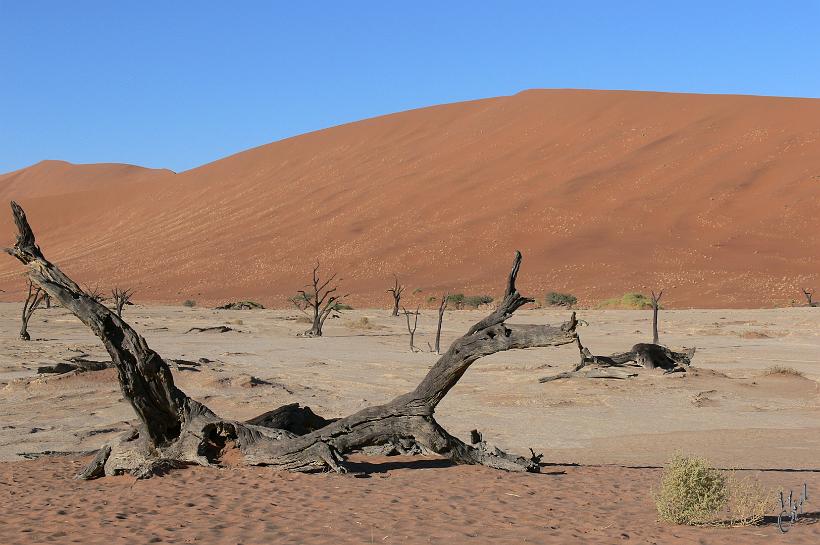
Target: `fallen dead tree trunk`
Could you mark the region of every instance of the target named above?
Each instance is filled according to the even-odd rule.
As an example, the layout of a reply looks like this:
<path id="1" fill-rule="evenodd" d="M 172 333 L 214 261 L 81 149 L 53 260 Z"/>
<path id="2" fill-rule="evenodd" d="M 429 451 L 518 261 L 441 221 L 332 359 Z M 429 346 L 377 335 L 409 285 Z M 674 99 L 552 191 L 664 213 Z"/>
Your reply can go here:
<path id="1" fill-rule="evenodd" d="M 681 352 L 677 352 L 661 345 L 646 343 L 635 344 L 630 351 L 606 356 L 593 355 L 588 348 L 582 345 L 580 337 L 576 336 L 576 343 L 579 349 L 580 361 L 571 370 L 553 375 L 540 378 L 539 382 L 543 383 L 566 378 L 602 378 L 623 379 L 637 376 L 637 372 L 627 371 L 621 368 L 629 366 L 651 369 L 657 368 L 662 369 L 667 373 L 684 371 L 690 365 L 695 349 L 691 348 Z"/>
<path id="2" fill-rule="evenodd" d="M 54 365 L 44 366 L 37 367 L 37 374 L 62 374 L 74 371 L 82 372 L 93 371 L 98 371 L 114 367 L 112 361 L 100 361 L 87 359 L 87 354 L 70 357 L 67 362 L 61 362 Z"/>
<path id="3" fill-rule="evenodd" d="M 126 322 L 85 292 L 42 254 L 22 208 L 14 202 L 12 208 L 18 233 L 15 245 L 5 251 L 27 266 L 30 278 L 81 320 L 101 339 L 116 366 L 122 392 L 139 417 L 140 426 L 100 450 L 95 458 L 77 477 L 83 479 L 126 473 L 143 478 L 183 464 L 217 464 L 228 447 L 239 449 L 241 463 L 295 471 L 332 470 L 345 472 L 345 453 L 380 445 L 417 445 L 425 452 L 441 454 L 456 463 L 477 464 L 512 471 L 539 471 L 539 455 L 528 458 L 508 454 L 482 441 L 469 445 L 451 435 L 434 420 L 435 408 L 471 365 L 482 357 L 506 350 L 564 345 L 576 341 L 576 317 L 560 326 L 505 324 L 515 311 L 532 300 L 521 295 L 514 286 L 521 263 L 521 253 L 516 253 L 503 300 L 495 310 L 450 346 L 415 389 L 385 404 L 366 408 L 350 416 L 333 421 L 310 431 L 312 419 L 305 411 L 281 408 L 246 422 L 223 419 L 176 387 L 168 362 L 150 348 L 144 339 Z"/>

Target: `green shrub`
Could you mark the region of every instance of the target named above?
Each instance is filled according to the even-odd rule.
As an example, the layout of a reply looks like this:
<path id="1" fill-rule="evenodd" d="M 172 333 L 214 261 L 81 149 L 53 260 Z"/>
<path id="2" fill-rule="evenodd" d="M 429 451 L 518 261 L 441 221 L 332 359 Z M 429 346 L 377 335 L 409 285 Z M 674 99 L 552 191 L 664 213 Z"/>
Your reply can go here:
<path id="1" fill-rule="evenodd" d="M 333 304 L 333 310 L 338 311 L 349 310 L 353 310 L 353 307 L 349 305 L 344 303 L 337 302 Z"/>
<path id="2" fill-rule="evenodd" d="M 472 295 L 466 296 L 462 293 L 458 293 L 456 294 L 451 294 L 447 296 L 447 306 L 452 308 L 461 309 L 465 308 L 465 306 L 475 308 L 483 304 L 487 304 L 493 301 L 493 297 L 486 295 Z"/>
<path id="3" fill-rule="evenodd" d="M 627 293 L 619 298 L 613 298 L 602 301 L 599 305 L 599 308 L 639 310 L 648 309 L 652 309 L 652 303 L 651 298 L 639 293 Z"/>
<path id="4" fill-rule="evenodd" d="M 574 306 L 577 302 L 577 298 L 571 294 L 563 293 L 552 291 L 547 294 L 545 299 L 546 305 L 557 306 Z"/>
<path id="5" fill-rule="evenodd" d="M 721 512 L 727 504 L 729 498 L 726 475 L 722 471 L 710 467 L 705 459 L 676 454 L 668 463 L 663 472 L 660 491 L 655 500 L 660 519 L 677 524 L 697 525 L 715 522 L 720 518 Z"/>
<path id="6" fill-rule="evenodd" d="M 182 306 L 190 308 L 192 308 L 196 306 L 196 302 L 194 300 L 188 299 L 184 301 L 183 300 Z"/>
<path id="7" fill-rule="evenodd" d="M 463 298 L 463 304 L 472 308 L 477 308 L 481 305 L 490 303 L 493 301 L 493 297 L 486 295 L 470 295 Z"/>

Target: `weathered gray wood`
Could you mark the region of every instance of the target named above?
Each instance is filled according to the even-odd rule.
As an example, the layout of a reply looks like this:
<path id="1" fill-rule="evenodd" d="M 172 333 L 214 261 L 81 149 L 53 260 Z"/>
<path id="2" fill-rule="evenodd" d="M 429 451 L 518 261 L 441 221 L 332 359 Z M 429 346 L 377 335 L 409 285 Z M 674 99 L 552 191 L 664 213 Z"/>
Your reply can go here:
<path id="1" fill-rule="evenodd" d="M 415 312 L 411 312 L 406 309 L 402 306 L 402 310 L 406 318 L 406 322 L 409 335 L 410 348 L 411 352 L 415 352 L 414 340 L 415 334 L 417 328 L 418 318 L 420 314 L 418 305 Z M 414 321 L 411 329 L 410 316 L 412 315 L 414 316 Z"/>
<path id="2" fill-rule="evenodd" d="M 297 435 L 304 435 L 324 427 L 338 419 L 326 419 L 316 414 L 308 407 L 302 407 L 297 403 L 292 403 L 264 413 L 245 422 L 247 424 L 277 429 L 286 430 Z"/>
<path id="3" fill-rule="evenodd" d="M 54 365 L 37 367 L 37 374 L 61 374 L 74 371 L 81 372 L 94 371 L 98 371 L 110 368 L 114 366 L 111 361 L 100 361 L 87 359 L 87 354 L 71 357 L 68 362 L 61 362 Z"/>
<path id="4" fill-rule="evenodd" d="M 325 470 L 345 471 L 344 454 L 379 445 L 398 445 L 403 449 L 441 454 L 456 463 L 477 464 L 512 471 L 538 471 L 540 454 L 527 458 L 506 453 L 480 439 L 471 446 L 448 434 L 434 419 L 435 408 L 471 365 L 482 357 L 505 350 L 555 346 L 576 342 L 576 317 L 559 326 L 504 324 L 505 320 L 530 299 L 521 296 L 514 287 L 522 256 L 517 251 L 503 301 L 492 314 L 475 325 L 450 346 L 415 389 L 383 405 L 369 407 L 339 420 L 322 419 L 304 407 L 284 406 L 243 423 L 220 418 L 176 387 L 169 366 L 127 323 L 90 296 L 42 255 L 22 209 L 15 203 L 11 203 L 19 233 L 16 244 L 6 251 L 27 266 L 30 278 L 83 321 L 103 341 L 117 369 L 123 396 L 132 404 L 142 426 L 105 447 L 78 478 L 90 478 L 127 472 L 143 479 L 186 463 L 208 465 L 217 463 L 231 445 L 239 449 L 243 463 L 296 471 Z"/>
<path id="5" fill-rule="evenodd" d="M 581 360 L 569 371 L 539 378 L 539 382 L 543 383 L 566 378 L 629 378 L 621 373 L 603 372 L 598 376 L 592 376 L 588 367 L 594 367 L 597 371 L 612 367 L 621 367 L 632 364 L 649 369 L 660 368 L 668 372 L 683 370 L 691 364 L 691 360 L 695 352 L 694 348 L 687 349 L 683 352 L 677 352 L 661 345 L 642 343 L 634 345 L 630 351 L 606 356 L 594 355 L 583 345 L 577 335 L 575 341 L 579 349 Z"/>
<path id="6" fill-rule="evenodd" d="M 30 319 L 35 311 L 42 306 L 43 302 L 47 300 L 47 294 L 39 286 L 35 286 L 30 279 L 28 282 L 28 292 L 23 304 L 21 319 L 21 328 L 19 336 L 21 340 L 28 341 L 31 339 L 28 330 L 28 326 Z"/>
<path id="7" fill-rule="evenodd" d="M 35 237 L 22 208 L 12 201 L 11 205 L 18 232 L 15 245 L 5 251 L 27 266 L 30 279 L 74 314 L 102 340 L 118 371 L 120 385 L 124 396 L 131 404 L 140 418 L 152 445 L 157 446 L 166 444 L 178 438 L 184 414 L 189 398 L 175 387 L 169 366 L 157 353 L 150 349 L 144 339 L 114 313 L 84 291 L 57 267 L 45 259 L 35 241 Z"/>
<path id="8" fill-rule="evenodd" d="M 435 350 L 436 354 L 441 354 L 440 345 L 441 331 L 442 327 L 444 314 L 447 306 L 447 301 L 448 293 L 445 291 L 441 299 L 438 311 L 438 317 L 436 333 L 435 342 Z"/>
<path id="9" fill-rule="evenodd" d="M 193 327 L 186 331 L 185 334 L 194 333 L 224 333 L 233 331 L 237 331 L 232 328 L 224 325 L 219 326 L 199 327 Z"/>
<path id="10" fill-rule="evenodd" d="M 658 320 L 659 302 L 663 294 L 663 288 L 656 294 L 653 289 L 651 292 L 652 301 L 653 317 L 652 327 L 653 331 L 653 339 L 652 343 L 656 345 L 659 344 L 658 325 Z"/>

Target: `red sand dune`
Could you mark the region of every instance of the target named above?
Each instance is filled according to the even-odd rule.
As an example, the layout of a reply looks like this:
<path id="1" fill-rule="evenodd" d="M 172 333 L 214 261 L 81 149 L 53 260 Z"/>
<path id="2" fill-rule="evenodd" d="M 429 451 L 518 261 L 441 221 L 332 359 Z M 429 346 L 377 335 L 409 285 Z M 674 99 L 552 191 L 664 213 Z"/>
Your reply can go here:
<path id="1" fill-rule="evenodd" d="M 587 305 L 629 291 L 665 287 L 667 306 L 734 307 L 779 305 L 801 297 L 800 286 L 819 286 L 820 100 L 603 91 L 533 90 L 511 96 L 432 107 L 365 120 L 272 143 L 179 174 L 122 165 L 75 165 L 47 162 L 0 177 L 0 197 L 18 199 L 25 207 L 45 254 L 81 281 L 108 289 L 114 285 L 135 287 L 138 300 L 177 303 L 189 298 L 204 304 L 242 298 L 279 306 L 302 285 L 315 258 L 341 273 L 354 305 L 388 305 L 386 289 L 395 271 L 410 288 L 424 290 L 407 299 L 422 301 L 446 288 L 467 293 L 499 294 L 515 248 L 525 252 L 521 291 L 540 298 L 551 289 L 573 292 Z M 0 285 L 7 301 L 22 294 L 21 267 L 9 258 L 0 260 Z M 0 240 L 13 241 L 10 213 L 0 211 Z"/>

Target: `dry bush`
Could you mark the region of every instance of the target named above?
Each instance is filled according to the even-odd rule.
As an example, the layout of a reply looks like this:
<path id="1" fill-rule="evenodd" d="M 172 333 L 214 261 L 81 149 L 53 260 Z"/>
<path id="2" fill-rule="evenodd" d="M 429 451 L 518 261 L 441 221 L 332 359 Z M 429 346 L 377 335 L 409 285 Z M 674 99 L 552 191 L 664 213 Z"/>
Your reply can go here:
<path id="1" fill-rule="evenodd" d="M 363 315 L 359 320 L 346 322 L 345 325 L 350 328 L 368 330 L 376 330 L 383 329 L 383 326 L 378 325 L 371 322 L 369 318 Z"/>
<path id="2" fill-rule="evenodd" d="M 614 309 L 641 310 L 653 308 L 652 300 L 648 297 L 639 293 L 627 293 L 622 296 L 604 300 L 599 303 L 598 308 L 601 309 Z"/>
<path id="3" fill-rule="evenodd" d="M 676 454 L 665 467 L 661 484 L 661 490 L 655 499 L 660 519 L 677 524 L 700 525 L 708 524 L 741 526 L 757 524 L 763 520 L 765 515 L 773 506 L 774 493 L 766 489 L 748 476 L 740 477 L 735 471 L 727 472 L 710 467 L 707 459 Z"/>
<path id="4" fill-rule="evenodd" d="M 788 376 L 803 377 L 804 375 L 802 372 L 790 367 L 778 365 L 774 365 L 767 368 L 763 371 L 763 376 L 774 376 L 772 375 Z"/>
<path id="5" fill-rule="evenodd" d="M 309 316 L 305 315 L 301 315 L 296 317 L 294 321 L 297 323 L 308 324 L 312 324 L 312 320 Z"/>
<path id="6" fill-rule="evenodd" d="M 773 511 L 775 496 L 774 491 L 766 489 L 758 482 L 748 476 L 740 477 L 733 471 L 729 475 L 727 484 L 729 491 L 725 521 L 728 525 L 741 526 L 755 525 L 762 522 L 767 512 Z"/>
<path id="7" fill-rule="evenodd" d="M 656 498 L 656 505 L 661 520 L 678 524 L 696 525 L 714 523 L 728 502 L 727 478 L 722 471 L 710 467 L 706 459 L 675 454 L 664 469 L 661 484 L 661 488 Z"/>

